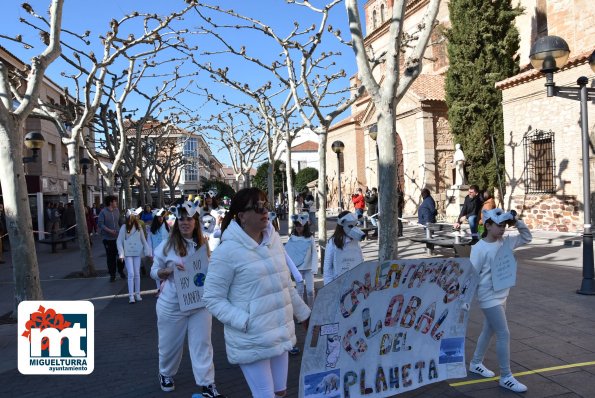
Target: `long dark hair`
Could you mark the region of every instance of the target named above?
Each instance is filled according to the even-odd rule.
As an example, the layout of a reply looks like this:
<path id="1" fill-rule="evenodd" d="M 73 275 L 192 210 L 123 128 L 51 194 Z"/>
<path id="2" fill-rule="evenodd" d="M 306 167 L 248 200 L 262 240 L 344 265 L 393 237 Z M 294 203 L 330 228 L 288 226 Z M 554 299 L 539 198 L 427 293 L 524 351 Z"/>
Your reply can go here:
<path id="1" fill-rule="evenodd" d="M 241 222 L 237 216 L 239 212 L 243 212 L 248 207 L 255 204 L 260 201 L 267 201 L 266 195 L 261 189 L 254 187 L 246 188 L 239 190 L 232 199 L 230 207 L 222 222 L 221 228 L 222 234 L 234 218 L 241 228 Z"/>
<path id="2" fill-rule="evenodd" d="M 208 205 L 206 202 L 207 198 L 211 198 L 212 200 L 211 205 L 211 209 L 216 209 L 218 206 L 218 202 L 216 198 L 215 197 L 211 197 L 207 194 L 205 194 L 203 200 L 204 203 L 203 204 L 202 209 L 205 211 L 209 211 Z"/>
<path id="3" fill-rule="evenodd" d="M 185 257 L 188 253 L 186 240 L 183 236 L 179 228 L 179 221 L 177 217 L 173 226 L 163 252 L 166 252 L 173 248 L 176 254 L 181 257 Z M 197 211 L 192 217 L 195 221 L 195 226 L 193 230 L 192 237 L 193 241 L 200 247 L 206 243 L 200 227 L 199 212 Z M 181 216 L 187 216 L 187 211 L 181 207 L 178 210 Z"/>
<path id="4" fill-rule="evenodd" d="M 292 235 L 301 236 L 306 237 L 304 238 L 309 238 L 313 235 L 312 234 L 310 230 L 310 224 L 309 222 L 305 222 L 307 223 L 303 224 L 303 231 L 302 235 L 297 235 L 295 226 L 294 224 L 294 228 L 292 230 Z"/>
<path id="5" fill-rule="evenodd" d="M 342 226 L 337 223 L 335 230 L 333 234 L 330 239 L 332 239 L 335 245 L 338 249 L 342 249 L 344 245 L 345 241 L 346 234 L 345 233 Z M 346 210 L 338 214 L 337 220 L 351 212 Z"/>
<path id="6" fill-rule="evenodd" d="M 166 229 L 169 233 L 169 227 L 167 223 L 165 221 L 164 214 L 160 215 L 162 216 L 157 216 L 155 215 L 151 224 L 150 231 L 152 234 L 156 234 L 161 226 L 161 225 L 165 224 Z M 159 218 L 161 218 L 161 221 L 159 221 Z"/>

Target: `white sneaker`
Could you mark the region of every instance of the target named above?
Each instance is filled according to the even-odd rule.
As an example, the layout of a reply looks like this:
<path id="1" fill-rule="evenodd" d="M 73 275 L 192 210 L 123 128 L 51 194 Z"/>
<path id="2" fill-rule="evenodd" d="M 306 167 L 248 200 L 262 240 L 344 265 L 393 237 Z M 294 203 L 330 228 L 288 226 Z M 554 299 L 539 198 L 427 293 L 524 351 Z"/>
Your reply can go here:
<path id="1" fill-rule="evenodd" d="M 490 370 L 481 363 L 477 364 L 470 363 L 469 367 L 469 371 L 472 373 L 478 374 L 482 376 L 487 378 L 494 377 L 495 373 L 494 372 Z"/>
<path id="2" fill-rule="evenodd" d="M 140 293 L 136 293 L 138 294 L 135 294 L 135 300 L 138 302 L 142 301 L 142 297 L 141 297 Z"/>
<path id="3" fill-rule="evenodd" d="M 134 296 L 132 295 L 130 295 L 129 298 L 129 304 L 134 304 L 135 302 Z"/>
<path id="4" fill-rule="evenodd" d="M 523 384 L 516 380 L 513 376 L 510 376 L 506 378 L 500 378 L 499 384 L 500 386 L 508 389 L 514 392 L 525 392 L 527 391 L 527 387 Z"/>

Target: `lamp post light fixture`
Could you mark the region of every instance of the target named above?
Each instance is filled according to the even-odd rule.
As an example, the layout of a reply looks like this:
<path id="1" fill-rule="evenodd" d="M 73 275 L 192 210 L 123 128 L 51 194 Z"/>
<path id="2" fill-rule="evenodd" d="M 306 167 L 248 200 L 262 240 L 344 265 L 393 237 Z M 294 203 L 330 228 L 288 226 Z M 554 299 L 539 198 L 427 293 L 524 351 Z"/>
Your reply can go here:
<path id="1" fill-rule="evenodd" d="M 374 124 L 369 127 L 368 132 L 370 138 L 374 141 L 375 141 L 375 148 L 377 159 L 377 165 L 376 169 L 377 179 L 377 185 L 379 185 L 379 176 L 378 172 L 379 168 L 379 153 L 377 140 L 378 134 L 378 128 L 377 124 Z"/>
<path id="2" fill-rule="evenodd" d="M 339 140 L 332 142 L 331 148 L 337 155 L 337 163 L 338 185 L 338 197 L 339 201 L 338 204 L 339 212 L 343 211 L 343 204 L 341 186 L 341 181 L 340 158 L 341 154 L 344 150 L 345 146 L 343 142 Z"/>
<path id="3" fill-rule="evenodd" d="M 530 59 L 533 67 L 543 73 L 546 78 L 547 97 L 555 96 L 580 101 L 580 110 L 582 141 L 583 196 L 584 214 L 583 243 L 583 278 L 581 286 L 576 293 L 590 295 L 595 295 L 594 273 L 593 239 L 591 220 L 590 181 L 589 155 L 590 145 L 588 123 L 588 101 L 595 101 L 595 88 L 587 88 L 588 78 L 583 76 L 579 77 L 577 81 L 578 87 L 559 87 L 554 84 L 553 73 L 560 69 L 566 64 L 570 51 L 567 43 L 562 38 L 555 36 L 544 36 L 535 41 L 530 52 Z M 595 50 L 589 58 L 590 67 L 595 73 Z"/>
<path id="4" fill-rule="evenodd" d="M 88 168 L 91 164 L 91 163 L 90 159 L 84 157 L 79 160 L 80 165 L 81 165 L 84 176 L 83 198 L 84 205 L 87 206 L 87 172 Z"/>
<path id="5" fill-rule="evenodd" d="M 28 157 L 23 157 L 22 159 L 23 163 L 32 163 L 36 162 L 38 155 L 38 151 L 45 145 L 45 140 L 41 132 L 37 131 L 32 131 L 27 133 L 24 138 L 24 142 L 25 146 L 33 152 L 32 156 Z"/>

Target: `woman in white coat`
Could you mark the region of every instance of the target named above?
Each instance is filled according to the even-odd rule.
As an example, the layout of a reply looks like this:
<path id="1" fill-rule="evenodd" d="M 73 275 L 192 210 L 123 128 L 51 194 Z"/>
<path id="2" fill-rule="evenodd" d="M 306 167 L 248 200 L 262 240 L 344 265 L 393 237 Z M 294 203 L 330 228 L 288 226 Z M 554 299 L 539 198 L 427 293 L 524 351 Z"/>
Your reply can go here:
<path id="1" fill-rule="evenodd" d="M 140 207 L 137 209 L 132 209 L 127 211 L 126 215 L 127 219 L 125 224 L 121 226 L 117 239 L 117 247 L 120 260 L 124 261 L 127 272 L 129 299 L 130 304 L 142 301 L 140 293 L 140 277 L 141 255 L 151 257 L 151 250 L 146 240 L 144 232 L 138 219 L 139 214 L 143 211 Z"/>
<path id="2" fill-rule="evenodd" d="M 215 384 L 215 371 L 213 361 L 213 350 L 211 340 L 212 316 L 204 307 L 181 312 L 174 274 L 174 268 L 185 270 L 184 263 L 188 263 L 197 253 L 206 243 L 201 230 L 199 218 L 199 209 L 191 202 L 187 201 L 172 209 L 177 216 L 168 239 L 155 249 L 154 260 L 151 270 L 151 278 L 164 281 L 156 306 L 158 333 L 159 363 L 159 378 L 161 389 L 167 392 L 175 390 L 174 378 L 181 362 L 186 334 L 188 338 L 188 345 L 195 382 L 202 389 L 196 396 L 205 397 L 225 397 L 218 393 Z"/>
<path id="3" fill-rule="evenodd" d="M 211 258 L 209 271 L 205 284 L 204 299 L 210 312 L 224 324 L 227 356 L 230 363 L 240 365 L 254 398 L 285 397 L 288 368 L 288 353 L 296 343 L 294 316 L 306 325 L 311 311 L 297 293 L 291 282 L 290 273 L 286 263 L 284 250 L 279 236 L 270 223 L 265 193 L 256 188 L 245 188 L 236 194 L 222 224 L 222 242 Z"/>
<path id="4" fill-rule="evenodd" d="M 148 238 L 147 240 L 151 248 L 151 252 L 154 253 L 157 248 L 162 242 L 166 241 L 169 235 L 169 225 L 165 221 L 164 217 L 166 210 L 162 208 L 157 210 L 153 210 L 153 220 L 149 229 Z M 158 291 L 159 291 L 160 287 L 160 282 L 158 279 L 156 282 Z"/>

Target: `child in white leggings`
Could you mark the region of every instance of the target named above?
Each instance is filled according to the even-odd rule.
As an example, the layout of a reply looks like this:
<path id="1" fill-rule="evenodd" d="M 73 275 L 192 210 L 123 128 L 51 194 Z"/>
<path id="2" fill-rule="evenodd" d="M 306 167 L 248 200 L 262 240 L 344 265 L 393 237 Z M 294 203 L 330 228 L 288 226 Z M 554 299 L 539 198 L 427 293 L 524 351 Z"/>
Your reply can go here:
<path id="1" fill-rule="evenodd" d="M 312 308 L 314 297 L 314 276 L 318 270 L 318 258 L 315 241 L 310 229 L 309 214 L 304 212 L 292 215 L 293 229 L 288 241 L 285 245 L 285 250 L 301 274 L 303 281 L 297 283 L 296 287 L 300 297 L 304 296 L 304 283 L 307 297 L 306 302 L 310 308 Z"/>
<path id="2" fill-rule="evenodd" d="M 506 302 L 509 292 L 509 287 L 499 287 L 498 290 L 494 289 L 494 277 L 492 273 L 492 268 L 496 262 L 496 258 L 512 254 L 512 250 L 531 241 L 532 236 L 528 228 L 521 220 L 517 220 L 515 211 L 506 213 L 500 209 L 483 210 L 484 225 L 486 229 L 483 234 L 483 239 L 472 247 L 470 261 L 480 277 L 478 288 L 478 300 L 485 317 L 482 331 L 479 337 L 474 355 L 469 367 L 469 371 L 486 377 L 494 377 L 495 373 L 484 366 L 482 362 L 492 336 L 496 334 L 496 347 L 500 371 L 500 386 L 516 392 L 526 392 L 528 388 L 513 377 L 510 366 L 510 335 L 507 323 L 505 311 Z M 503 234 L 507 225 L 516 227 L 519 234 L 503 238 Z M 507 282 L 506 286 L 511 286 L 511 282 Z"/>
<path id="3" fill-rule="evenodd" d="M 117 246 L 119 258 L 124 261 L 127 272 L 129 300 L 130 304 L 142 301 L 140 293 L 140 268 L 142 255 L 148 256 L 152 255 L 150 247 L 145 238 L 143 229 L 138 220 L 138 216 L 142 210 L 142 208 L 128 210 L 126 214 L 127 217 L 126 224 L 122 225 L 119 232 L 117 240 Z"/>
<path id="4" fill-rule="evenodd" d="M 241 364 L 240 367 L 249 386 L 252 393 L 252 398 L 261 398 L 282 397 L 275 394 L 275 391 L 285 391 L 288 371 L 288 352 L 285 352 L 280 355 L 272 358 L 260 360 L 249 364 Z"/>

